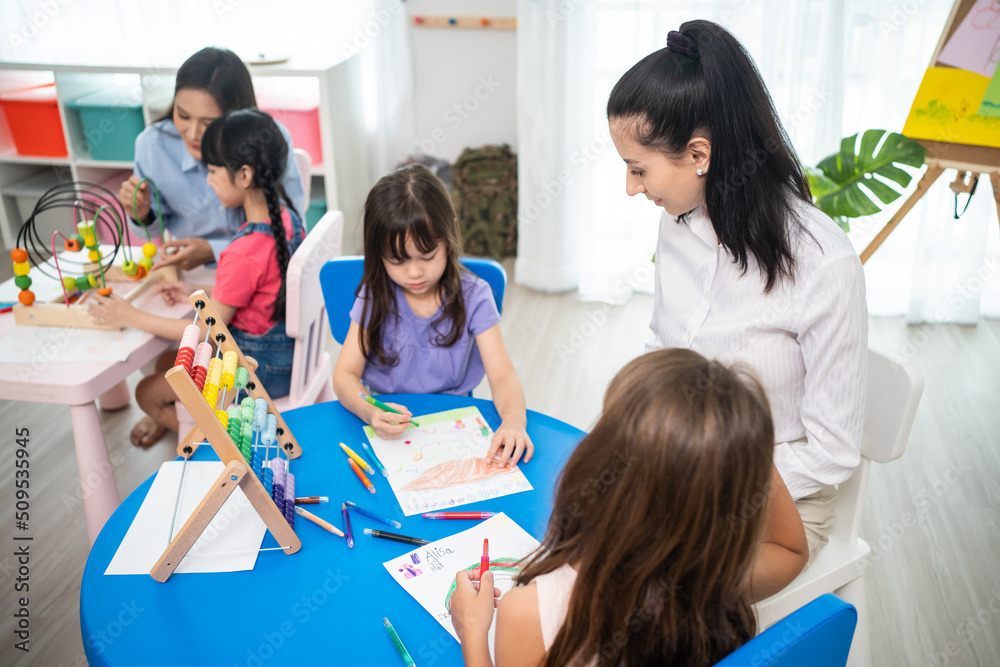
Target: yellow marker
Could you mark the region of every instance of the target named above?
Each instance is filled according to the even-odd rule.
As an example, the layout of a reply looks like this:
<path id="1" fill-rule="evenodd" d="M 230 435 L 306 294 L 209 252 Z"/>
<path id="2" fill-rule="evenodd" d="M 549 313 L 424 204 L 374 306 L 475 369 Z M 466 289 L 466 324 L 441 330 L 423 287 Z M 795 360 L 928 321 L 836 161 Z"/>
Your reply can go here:
<path id="1" fill-rule="evenodd" d="M 340 442 L 340 446 L 347 455 L 352 459 L 370 475 L 374 475 L 375 471 L 368 462 L 346 445 Z"/>

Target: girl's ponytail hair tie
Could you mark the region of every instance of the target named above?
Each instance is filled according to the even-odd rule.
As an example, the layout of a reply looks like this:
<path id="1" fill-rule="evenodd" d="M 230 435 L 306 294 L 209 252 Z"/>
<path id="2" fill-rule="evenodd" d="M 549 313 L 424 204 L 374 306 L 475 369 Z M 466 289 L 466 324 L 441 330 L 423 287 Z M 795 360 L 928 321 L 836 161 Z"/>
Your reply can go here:
<path id="1" fill-rule="evenodd" d="M 667 46 L 670 50 L 692 58 L 698 58 L 699 54 L 696 42 L 691 38 L 678 31 L 669 31 L 667 38 Z"/>

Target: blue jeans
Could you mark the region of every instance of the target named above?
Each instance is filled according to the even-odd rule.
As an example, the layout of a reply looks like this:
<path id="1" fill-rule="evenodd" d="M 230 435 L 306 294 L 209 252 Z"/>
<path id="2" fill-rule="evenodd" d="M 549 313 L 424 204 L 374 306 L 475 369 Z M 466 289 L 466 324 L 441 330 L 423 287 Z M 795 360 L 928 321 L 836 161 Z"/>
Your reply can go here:
<path id="1" fill-rule="evenodd" d="M 286 335 L 285 323 L 283 321 L 274 324 L 268 332 L 257 335 L 251 334 L 234 327 L 230 327 L 230 332 L 243 354 L 254 358 L 259 363 L 255 373 L 269 395 L 273 399 L 289 395 L 294 352 L 294 340 Z"/>

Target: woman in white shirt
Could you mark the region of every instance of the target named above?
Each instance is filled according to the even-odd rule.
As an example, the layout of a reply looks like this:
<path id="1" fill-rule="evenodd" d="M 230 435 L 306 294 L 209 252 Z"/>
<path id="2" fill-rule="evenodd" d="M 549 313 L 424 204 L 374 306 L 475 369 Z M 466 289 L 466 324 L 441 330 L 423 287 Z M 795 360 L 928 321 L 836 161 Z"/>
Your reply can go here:
<path id="1" fill-rule="evenodd" d="M 801 514 L 812 553 L 828 539 L 837 484 L 849 478 L 859 463 L 867 367 L 867 313 L 863 268 L 844 231 L 812 205 L 808 183 L 752 59 L 734 37 L 718 25 L 705 21 L 690 21 L 668 35 L 667 47 L 647 56 L 628 71 L 613 88 L 607 109 L 612 138 L 627 167 L 626 189 L 629 195 L 643 194 L 663 209 L 656 255 L 655 307 L 651 325 L 658 347 L 686 347 L 727 364 L 746 360 L 755 370 L 769 396 L 775 424 L 775 463 Z M 747 516 L 760 508 L 746 507 Z"/>

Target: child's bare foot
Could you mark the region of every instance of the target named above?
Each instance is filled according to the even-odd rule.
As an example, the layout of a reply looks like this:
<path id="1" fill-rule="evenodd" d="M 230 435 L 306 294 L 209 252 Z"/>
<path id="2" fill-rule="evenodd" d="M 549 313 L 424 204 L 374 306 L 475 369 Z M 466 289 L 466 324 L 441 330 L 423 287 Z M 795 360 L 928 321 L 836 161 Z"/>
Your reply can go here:
<path id="1" fill-rule="evenodd" d="M 138 422 L 133 427 L 130 434 L 130 439 L 133 445 L 141 447 L 149 447 L 156 443 L 162 436 L 167 428 L 149 416 L 145 416 Z"/>

